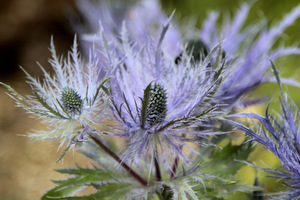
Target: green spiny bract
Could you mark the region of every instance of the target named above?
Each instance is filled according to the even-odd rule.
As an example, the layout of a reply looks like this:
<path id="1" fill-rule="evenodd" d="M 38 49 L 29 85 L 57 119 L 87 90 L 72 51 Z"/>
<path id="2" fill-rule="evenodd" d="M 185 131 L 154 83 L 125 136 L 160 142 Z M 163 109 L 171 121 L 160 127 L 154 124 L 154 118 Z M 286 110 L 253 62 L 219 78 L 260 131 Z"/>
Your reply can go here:
<path id="1" fill-rule="evenodd" d="M 79 94 L 73 89 L 69 88 L 64 88 L 62 94 L 62 100 L 64 108 L 68 113 L 75 114 L 80 114 L 81 112 L 82 107 L 82 103 L 83 103 L 81 98 Z"/>
<path id="2" fill-rule="evenodd" d="M 156 84 L 152 84 L 150 90 L 150 99 L 147 111 L 148 116 L 147 121 L 149 125 L 153 125 L 156 122 L 162 122 L 166 116 L 167 102 L 167 97 L 166 92 L 162 85 L 155 83 Z"/>

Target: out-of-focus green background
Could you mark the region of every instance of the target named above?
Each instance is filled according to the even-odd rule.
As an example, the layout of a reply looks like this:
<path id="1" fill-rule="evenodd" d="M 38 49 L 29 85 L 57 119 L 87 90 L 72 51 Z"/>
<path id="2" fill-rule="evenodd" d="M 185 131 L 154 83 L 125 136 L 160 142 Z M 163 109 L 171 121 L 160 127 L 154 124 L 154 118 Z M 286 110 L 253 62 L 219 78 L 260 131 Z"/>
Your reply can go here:
<path id="1" fill-rule="evenodd" d="M 72 43 L 74 34 L 70 25 L 70 20 L 75 19 L 76 7 L 73 0 L 56 1 L 52 0 L 12 0 L 8 1 L 0 1 L 0 81 L 11 85 L 23 94 L 31 94 L 29 88 L 25 83 L 24 73 L 17 66 L 22 65 L 31 75 L 41 76 L 41 72 L 35 62 L 37 61 L 50 70 L 49 64 L 47 62 L 50 55 L 48 49 L 51 35 L 53 35 L 58 53 L 66 55 Z M 69 153 L 63 163 L 54 164 L 62 149 L 57 150 L 58 145 L 55 141 L 35 142 L 26 137 L 18 136 L 43 127 L 38 120 L 33 119 L 20 108 L 15 108 L 14 103 L 5 93 L 4 87 L 0 87 L 0 199 L 7 200 L 31 200 L 40 199 L 42 193 L 55 185 L 49 179 L 64 178 L 51 169 L 74 166 L 74 162 L 84 165 L 88 165 L 89 161 L 76 153 Z M 176 17 L 181 18 L 192 17 L 197 20 L 197 24 L 200 28 L 203 21 L 210 11 L 218 10 L 222 13 L 233 14 L 244 1 L 234 0 L 163 0 L 162 4 L 167 13 L 171 13 L 176 8 Z M 298 0 L 259 0 L 251 1 L 253 4 L 246 24 L 255 21 L 262 17 L 266 17 L 271 27 L 273 25 L 298 4 Z M 281 75 L 285 77 L 293 77 L 300 82 L 300 56 L 292 56 L 278 60 L 276 64 L 280 69 Z M 270 166 L 278 166 L 278 163 L 271 154 L 260 147 L 252 154 L 251 159 L 261 166 L 263 162 Z M 299 43 L 300 20 L 296 20 L 292 27 L 287 29 L 278 44 L 283 41 L 287 44 Z M 271 106 L 277 109 L 279 91 L 276 84 L 265 84 L 250 95 L 276 95 Z M 252 168 L 246 167 L 236 175 L 243 181 L 252 184 L 256 171 Z M 277 191 L 279 184 L 273 179 L 264 178 L 263 173 L 259 181 L 265 185 L 268 191 Z M 289 92 L 296 103 L 300 106 L 300 100 L 299 89 L 294 87 L 288 87 Z M 266 105 L 261 105 L 257 110 L 263 110 Z M 238 196 L 240 200 L 247 196 Z"/>

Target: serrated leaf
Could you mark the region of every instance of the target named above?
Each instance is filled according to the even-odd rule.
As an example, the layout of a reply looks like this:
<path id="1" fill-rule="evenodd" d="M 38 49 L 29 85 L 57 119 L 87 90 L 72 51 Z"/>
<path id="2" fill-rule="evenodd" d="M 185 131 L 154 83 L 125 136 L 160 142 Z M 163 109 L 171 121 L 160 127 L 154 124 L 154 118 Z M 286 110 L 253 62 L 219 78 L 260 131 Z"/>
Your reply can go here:
<path id="1" fill-rule="evenodd" d="M 52 181 L 58 185 L 60 185 L 66 187 L 73 187 L 75 185 L 90 185 L 94 182 L 101 181 L 105 181 L 107 177 L 97 176 L 93 175 L 91 176 L 85 175 L 81 175 L 76 177 L 63 180 L 54 180 Z M 111 180 L 113 178 L 109 176 L 109 180 Z"/>
<path id="2" fill-rule="evenodd" d="M 187 180 L 177 180 L 173 181 L 164 182 L 168 187 L 169 185 L 171 192 L 172 190 L 173 195 L 172 199 L 176 200 L 189 199 L 198 200 L 198 198 L 194 190 L 193 191 L 193 186 L 190 185 Z"/>
<path id="3" fill-rule="evenodd" d="M 108 183 L 110 184 L 105 184 L 101 185 L 101 190 L 95 193 L 89 195 L 79 196 L 69 196 L 80 189 L 84 188 L 79 186 L 74 186 L 69 188 L 65 188 L 59 187 L 54 188 L 45 194 L 42 198 L 42 200 L 58 199 L 61 200 L 93 200 L 97 199 L 108 200 L 113 200 L 126 199 L 123 197 L 127 196 L 127 194 L 131 192 L 131 185 L 127 183 Z"/>
<path id="4" fill-rule="evenodd" d="M 100 188 L 98 189 L 102 190 L 96 193 L 98 197 L 103 196 L 101 197 L 109 196 L 111 197 L 116 196 L 114 197 L 118 196 L 121 197 L 120 194 L 124 194 L 128 192 L 132 186 L 131 185 L 131 184 L 119 182 L 115 183 L 102 184 Z M 116 193 L 120 193 L 116 195 L 115 195 Z"/>
<path id="5" fill-rule="evenodd" d="M 77 186 L 67 187 L 61 186 L 57 186 L 55 187 L 44 194 L 41 199 L 44 200 L 57 199 L 61 200 L 66 198 L 65 197 L 71 196 L 72 195 L 78 191 L 79 191 L 85 188 L 87 186 Z"/>
<path id="6" fill-rule="evenodd" d="M 93 169 L 88 168 L 84 168 L 77 166 L 77 168 L 63 169 L 56 169 L 55 171 L 59 172 L 59 173 L 75 175 L 89 176 L 93 176 L 105 178 L 112 177 L 119 174 L 115 172 L 116 171 L 106 169 L 104 170 L 99 168 Z"/>
<path id="7" fill-rule="evenodd" d="M 223 175 L 230 176 L 234 175 L 239 168 L 244 164 L 234 160 L 246 160 L 252 151 L 251 144 L 251 143 L 244 144 L 238 145 L 231 145 L 231 143 L 228 143 L 228 145 L 221 149 L 220 148 L 216 148 L 214 152 L 210 155 L 209 156 L 209 160 L 207 161 L 201 166 L 202 172 L 206 171 L 210 172 L 212 167 L 214 171 L 216 174 L 217 172 Z M 203 163 L 202 162 L 201 160 L 199 164 Z"/>
<path id="8" fill-rule="evenodd" d="M 42 198 L 43 200 L 50 199 L 61 199 L 59 200 L 68 199 L 117 199 L 121 197 L 130 191 L 131 185 L 125 182 L 119 182 L 115 177 L 120 177 L 119 173 L 109 170 L 84 168 L 77 166 L 77 168 L 67 169 L 58 169 L 55 171 L 66 174 L 74 175 L 76 176 L 67 179 L 61 180 L 54 180 L 53 182 L 57 184 L 57 186 L 45 193 Z M 72 196 L 78 191 L 89 186 L 93 186 L 100 190 L 95 193 L 85 196 Z"/>

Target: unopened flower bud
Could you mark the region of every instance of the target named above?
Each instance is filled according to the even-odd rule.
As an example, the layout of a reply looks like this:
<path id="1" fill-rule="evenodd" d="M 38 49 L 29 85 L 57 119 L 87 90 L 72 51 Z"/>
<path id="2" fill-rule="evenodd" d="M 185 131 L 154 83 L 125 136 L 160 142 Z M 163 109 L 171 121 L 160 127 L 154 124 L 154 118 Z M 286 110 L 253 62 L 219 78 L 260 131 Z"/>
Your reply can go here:
<path id="1" fill-rule="evenodd" d="M 68 88 L 64 88 L 62 94 L 62 100 L 64 108 L 68 113 L 75 114 L 79 114 L 81 113 L 82 105 L 82 100 L 80 96 L 74 89 Z"/>

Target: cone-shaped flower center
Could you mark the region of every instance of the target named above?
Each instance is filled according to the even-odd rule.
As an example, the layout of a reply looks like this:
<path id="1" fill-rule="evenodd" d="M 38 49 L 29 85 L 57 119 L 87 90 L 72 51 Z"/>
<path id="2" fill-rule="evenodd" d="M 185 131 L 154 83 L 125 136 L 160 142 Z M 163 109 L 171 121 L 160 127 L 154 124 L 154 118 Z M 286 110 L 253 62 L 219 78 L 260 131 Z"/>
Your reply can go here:
<path id="1" fill-rule="evenodd" d="M 80 96 L 74 89 L 68 88 L 64 88 L 62 94 L 62 99 L 64 108 L 68 113 L 73 114 L 80 114 L 81 112 L 82 104 L 82 100 Z"/>
<path id="2" fill-rule="evenodd" d="M 199 39 L 195 39 L 197 40 L 189 40 L 186 48 L 186 52 L 189 56 L 191 53 L 192 59 L 192 63 L 198 63 L 200 60 L 200 58 L 203 62 L 209 53 L 209 50 L 205 43 L 201 40 Z M 182 60 L 182 52 L 180 55 L 176 57 L 175 62 L 175 64 L 179 64 Z"/>
<path id="3" fill-rule="evenodd" d="M 151 85 L 150 94 L 149 105 L 147 111 L 148 115 L 147 122 L 151 125 L 152 125 L 157 122 L 162 122 L 166 116 L 167 102 L 167 97 L 166 92 L 162 85 L 156 83 Z"/>
<path id="4" fill-rule="evenodd" d="M 191 40 L 188 42 L 186 50 L 188 54 L 192 54 L 192 58 L 193 58 L 195 62 L 199 62 L 201 60 L 199 59 L 204 60 L 208 54 L 208 52 L 209 52 L 207 47 L 202 40 L 198 39 L 200 40 Z"/>

